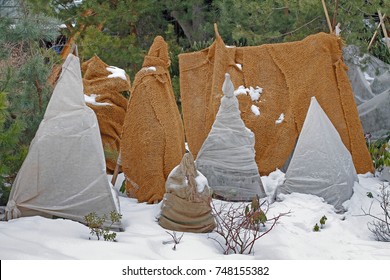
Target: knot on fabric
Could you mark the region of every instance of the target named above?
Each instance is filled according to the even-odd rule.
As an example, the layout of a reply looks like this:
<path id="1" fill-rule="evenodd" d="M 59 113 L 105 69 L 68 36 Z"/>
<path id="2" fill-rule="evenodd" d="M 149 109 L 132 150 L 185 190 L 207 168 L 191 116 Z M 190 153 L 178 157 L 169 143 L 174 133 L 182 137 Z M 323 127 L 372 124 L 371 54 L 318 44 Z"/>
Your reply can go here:
<path id="1" fill-rule="evenodd" d="M 17 207 L 17 205 L 15 201 L 13 200 L 9 200 L 6 207 L 5 208 L 5 216 L 7 221 L 10 220 L 18 218 L 21 216 L 21 212 L 20 211 Z"/>

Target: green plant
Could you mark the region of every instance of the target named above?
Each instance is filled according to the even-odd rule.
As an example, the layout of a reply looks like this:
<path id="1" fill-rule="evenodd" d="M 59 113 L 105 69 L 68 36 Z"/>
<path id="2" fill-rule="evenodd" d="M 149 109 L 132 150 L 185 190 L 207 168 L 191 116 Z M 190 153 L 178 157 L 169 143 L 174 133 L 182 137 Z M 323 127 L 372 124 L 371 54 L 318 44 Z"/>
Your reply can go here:
<path id="1" fill-rule="evenodd" d="M 9 116 L 7 95 L 0 89 L 0 205 L 3 206 L 7 204 L 11 188 L 12 183 L 27 153 L 27 147 L 19 145 L 18 144 L 22 134 L 23 126 L 19 120 L 14 120 Z"/>
<path id="2" fill-rule="evenodd" d="M 321 228 L 323 228 L 326 222 L 327 218 L 325 215 L 320 219 Z"/>
<path id="3" fill-rule="evenodd" d="M 122 215 L 117 212 L 113 211 L 111 211 L 109 216 L 111 223 L 109 226 L 104 226 L 104 222 L 105 223 L 107 219 L 107 215 L 105 214 L 101 217 L 100 217 L 94 212 L 90 213 L 84 217 L 86 224 L 90 229 L 90 233 L 92 236 L 95 235 L 99 241 L 102 236 L 105 241 L 112 241 L 116 242 L 116 234 L 115 232 L 111 232 L 110 229 L 114 223 L 117 223 L 121 221 Z"/>
<path id="4" fill-rule="evenodd" d="M 317 223 L 316 223 L 313 229 L 314 232 L 319 232 L 320 230 L 320 228 Z"/>
<path id="5" fill-rule="evenodd" d="M 246 206 L 245 210 L 245 214 L 249 219 L 251 226 L 254 227 L 259 226 L 261 223 L 264 227 L 267 220 L 266 214 L 264 212 L 261 208 L 260 205 L 260 200 L 259 196 L 255 196 L 252 200 L 251 204 Z"/>
<path id="6" fill-rule="evenodd" d="M 376 140 L 371 140 L 369 136 L 366 139 L 367 146 L 371 156 L 374 166 L 375 169 L 379 169 L 380 170 L 385 166 L 390 166 L 390 143 L 389 145 L 390 137 L 390 130 L 384 137 Z"/>

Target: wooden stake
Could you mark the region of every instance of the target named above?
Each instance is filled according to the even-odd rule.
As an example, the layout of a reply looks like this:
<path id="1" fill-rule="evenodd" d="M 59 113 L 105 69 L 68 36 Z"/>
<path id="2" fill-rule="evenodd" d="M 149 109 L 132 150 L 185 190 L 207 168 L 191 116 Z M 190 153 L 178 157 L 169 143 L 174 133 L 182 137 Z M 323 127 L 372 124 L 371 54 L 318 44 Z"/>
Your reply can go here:
<path id="1" fill-rule="evenodd" d="M 114 170 L 113 176 L 111 182 L 114 187 L 117 179 L 117 177 L 121 168 L 121 153 L 120 151 L 117 159 L 116 166 Z"/>
<path id="2" fill-rule="evenodd" d="M 325 0 L 322 0 L 322 3 L 326 18 L 330 32 L 331 33 L 333 33 L 333 30 L 331 22 L 329 16 L 328 12 L 326 7 Z"/>
<path id="3" fill-rule="evenodd" d="M 368 46 L 367 50 L 369 50 L 373 43 L 378 33 L 378 29 L 381 25 L 381 24 L 380 22 L 377 26 L 373 35 Z M 386 14 L 382 15 L 385 16 L 385 15 Z"/>
<path id="4" fill-rule="evenodd" d="M 336 0 L 335 3 L 335 8 L 332 21 L 332 26 L 335 30 L 336 27 L 336 23 L 337 17 L 338 12 L 339 0 Z"/>
<path id="5" fill-rule="evenodd" d="M 378 10 L 379 20 L 380 18 L 380 23 L 382 27 L 382 29 L 386 43 L 386 44 L 390 51 L 390 43 L 389 39 L 385 25 L 384 21 L 384 17 L 382 17 L 380 10 Z"/>

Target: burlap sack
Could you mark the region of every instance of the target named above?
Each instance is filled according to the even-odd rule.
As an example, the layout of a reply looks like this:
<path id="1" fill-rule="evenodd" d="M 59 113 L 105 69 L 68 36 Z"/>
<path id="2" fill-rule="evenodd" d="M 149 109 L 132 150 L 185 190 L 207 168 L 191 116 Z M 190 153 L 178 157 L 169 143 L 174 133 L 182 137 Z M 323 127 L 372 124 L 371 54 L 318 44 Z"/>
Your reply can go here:
<path id="1" fill-rule="evenodd" d="M 152 203 L 162 199 L 165 192 L 165 181 L 172 169 L 179 164 L 185 151 L 184 142 L 184 131 L 180 115 L 175 100 L 168 68 L 170 64 L 168 53 L 168 47 L 162 36 L 157 36 L 144 60 L 143 67 L 136 75 L 133 85 L 123 128 L 121 148 L 122 156 L 122 168 L 127 179 L 126 188 L 128 196 L 135 196 L 139 202 L 145 202 Z"/>
<path id="2" fill-rule="evenodd" d="M 342 59 L 340 39 L 333 35 L 319 33 L 308 37 L 301 41 L 296 42 L 237 48 L 226 47 L 219 34 L 210 48 L 198 52 L 179 55 L 181 92 L 184 123 L 187 140 L 191 152 L 196 155 L 207 136 L 216 115 L 220 102 L 224 73 L 229 73 L 234 84 L 264 88 L 259 101 L 252 101 L 250 96 L 239 94 L 241 116 L 247 127 L 255 133 L 256 142 L 255 147 L 257 164 L 262 175 L 266 175 L 278 168 L 282 167 L 292 151 L 302 127 L 310 102 L 311 97 L 315 96 L 338 131 L 345 145 L 351 153 L 358 174 L 374 170 L 365 142 L 350 83 L 346 74 L 346 67 Z M 253 114 L 251 105 L 259 106 L 260 116 Z M 282 122 L 276 122 L 283 112 L 284 118 Z"/>
<path id="3" fill-rule="evenodd" d="M 130 91 L 130 78 L 126 73 L 126 80 L 119 77 L 109 78 L 108 76 L 112 74 L 111 72 L 107 70 L 108 65 L 103 62 L 97 55 L 82 64 L 84 93 L 89 96 L 96 95 L 96 103 L 87 103 L 88 106 L 93 109 L 97 116 L 104 149 L 106 152 L 106 161 L 107 171 L 112 173 L 115 168 L 118 154 L 119 154 L 121 133 L 127 106 L 127 100 L 122 94 L 121 92 Z"/>
<path id="4" fill-rule="evenodd" d="M 171 171 L 166 182 L 166 191 L 161 208 L 161 213 L 159 219 L 159 224 L 163 227 L 170 230 L 177 231 L 201 233 L 212 231 L 216 227 L 210 204 L 211 200 L 211 191 L 207 184 L 207 180 L 201 173 L 196 170 L 193 157 L 191 153 L 186 153 L 183 158 L 180 164 Z"/>

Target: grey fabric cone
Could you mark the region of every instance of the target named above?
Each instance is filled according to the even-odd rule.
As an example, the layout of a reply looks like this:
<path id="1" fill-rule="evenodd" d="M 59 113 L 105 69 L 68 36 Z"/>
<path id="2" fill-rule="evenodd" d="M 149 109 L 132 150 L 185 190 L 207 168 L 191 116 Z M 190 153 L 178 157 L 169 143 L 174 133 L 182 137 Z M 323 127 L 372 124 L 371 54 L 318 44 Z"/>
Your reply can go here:
<path id="1" fill-rule="evenodd" d="M 286 174 L 286 179 L 283 185 L 277 189 L 277 193 L 289 193 L 296 192 L 316 195 L 323 198 L 328 203 L 333 205 L 338 212 L 343 210 L 342 204 L 352 196 L 353 190 L 354 182 L 358 180 L 352 158 L 349 152 L 343 143 L 337 131 L 315 98 L 316 97 L 312 97 L 311 103 L 292 158 Z"/>
<path id="2" fill-rule="evenodd" d="M 120 212 L 118 199 L 107 178 L 103 151 L 97 119 L 95 113 L 85 104 L 82 83 L 79 59 L 73 55 L 69 55 L 63 65 L 61 75 L 57 83 L 43 119 L 30 146 L 29 152 L 17 176 L 12 188 L 7 206 L 7 220 L 21 216 L 39 215 L 50 217 L 54 216 L 70 219 L 75 221 L 84 222 L 84 216 L 94 211 L 99 215 L 108 214 L 112 211 Z M 120 229 L 119 223 L 113 226 Z"/>
<path id="3" fill-rule="evenodd" d="M 257 195 L 261 197 L 266 196 L 261 180 L 255 160 L 255 148 L 254 150 L 255 139 L 254 135 L 245 125 L 241 118 L 240 114 L 238 101 L 234 94 L 234 87 L 230 79 L 229 74 L 226 74 L 224 83 L 222 89 L 225 95 L 221 100 L 221 104 L 214 123 L 208 136 L 204 142 L 198 154 L 196 161 L 197 169 L 207 177 L 210 186 L 217 196 L 227 200 L 238 201 L 249 201 Z"/>

